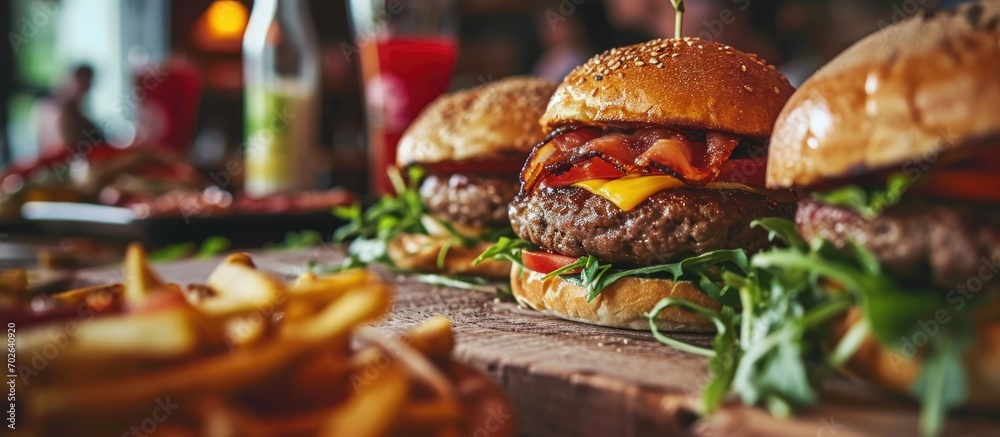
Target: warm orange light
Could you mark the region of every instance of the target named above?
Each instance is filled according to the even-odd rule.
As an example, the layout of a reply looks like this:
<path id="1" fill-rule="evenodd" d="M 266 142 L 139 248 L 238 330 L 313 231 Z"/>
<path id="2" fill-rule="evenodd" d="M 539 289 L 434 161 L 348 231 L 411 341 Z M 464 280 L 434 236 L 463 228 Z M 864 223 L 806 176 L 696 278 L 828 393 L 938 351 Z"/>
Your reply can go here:
<path id="1" fill-rule="evenodd" d="M 213 37 L 221 39 L 226 39 L 241 38 L 246 28 L 249 15 L 248 9 L 243 3 L 233 0 L 216 0 L 209 7 L 205 14 L 209 34 Z"/>

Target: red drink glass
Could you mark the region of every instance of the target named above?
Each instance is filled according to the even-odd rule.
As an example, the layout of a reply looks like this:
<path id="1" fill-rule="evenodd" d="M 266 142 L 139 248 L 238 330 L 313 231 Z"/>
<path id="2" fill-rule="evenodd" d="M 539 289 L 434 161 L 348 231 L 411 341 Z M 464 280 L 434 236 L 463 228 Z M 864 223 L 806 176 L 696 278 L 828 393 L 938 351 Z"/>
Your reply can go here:
<path id="1" fill-rule="evenodd" d="M 349 5 L 362 68 L 370 150 L 370 187 L 374 194 L 385 194 L 393 191 L 385 171 L 395 163 L 397 143 L 407 127 L 424 107 L 448 89 L 452 76 L 457 53 L 453 4 L 452 0 L 430 0 L 409 2 L 400 0 L 350 0 Z"/>

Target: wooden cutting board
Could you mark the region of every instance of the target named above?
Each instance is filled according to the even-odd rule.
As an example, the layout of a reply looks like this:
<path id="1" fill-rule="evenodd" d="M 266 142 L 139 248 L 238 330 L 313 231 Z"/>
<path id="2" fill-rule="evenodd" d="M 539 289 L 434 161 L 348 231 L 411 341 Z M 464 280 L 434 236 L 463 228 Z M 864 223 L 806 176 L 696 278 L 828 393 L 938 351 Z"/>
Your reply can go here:
<path id="1" fill-rule="evenodd" d="M 819 405 L 799 412 L 794 419 L 775 419 L 762 409 L 743 407 L 734 401 L 707 418 L 697 414 L 697 396 L 708 375 L 705 359 L 660 345 L 649 333 L 599 327 L 559 320 L 498 299 L 486 293 L 425 285 L 404 277 L 386 274 L 386 278 L 398 284 L 396 301 L 390 317 L 376 325 L 380 330 L 403 331 L 434 315 L 446 315 L 452 320 L 457 338 L 455 358 L 487 373 L 505 389 L 513 405 L 522 436 L 648 436 L 683 435 L 710 436 L 800 436 L 833 437 L 868 436 L 904 436 L 917 434 L 917 407 L 908 401 L 885 396 L 856 383 L 841 379 L 832 380 L 825 388 Z M 311 250 L 255 253 L 254 258 L 260 268 L 286 274 L 300 273 L 311 259 L 327 265 L 337 263 L 343 257 L 339 249 L 327 247 Z M 946 435 L 1000 436 L 1000 419 L 998 415 L 963 413 L 950 417 Z M 166 280 L 181 283 L 202 282 L 219 260 L 196 260 L 155 266 Z M 78 280 L 82 285 L 121 280 L 118 270 L 105 269 L 82 272 Z M 709 336 L 688 335 L 683 339 L 708 344 Z"/>

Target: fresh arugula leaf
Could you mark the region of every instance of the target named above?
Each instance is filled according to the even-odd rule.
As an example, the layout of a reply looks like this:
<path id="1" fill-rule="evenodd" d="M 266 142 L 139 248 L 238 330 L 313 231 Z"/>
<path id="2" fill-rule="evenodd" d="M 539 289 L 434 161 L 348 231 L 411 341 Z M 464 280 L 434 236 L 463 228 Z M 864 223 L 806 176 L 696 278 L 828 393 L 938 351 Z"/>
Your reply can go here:
<path id="1" fill-rule="evenodd" d="M 724 334 L 727 329 L 727 323 L 723 320 L 721 315 L 715 311 L 699 305 L 689 300 L 680 298 L 667 297 L 660 300 L 646 316 L 649 322 L 651 331 L 655 338 L 662 342 L 680 350 L 691 353 L 711 357 L 715 357 L 718 353 L 714 350 L 700 347 L 676 340 L 661 333 L 658 327 L 657 318 L 662 311 L 672 306 L 680 307 L 680 308 L 697 314 L 713 322 L 716 327 L 718 332 Z"/>
<path id="2" fill-rule="evenodd" d="M 898 348 L 897 342 L 921 328 L 920 323 L 933 315 L 944 303 L 939 292 L 903 288 L 883 273 L 874 255 L 860 246 L 849 243 L 839 248 L 827 241 L 817 240 L 808 244 L 794 233 L 794 224 L 784 219 L 764 219 L 754 223 L 770 231 L 772 238 L 781 238 L 790 247 L 773 249 L 754 255 L 744 273 L 734 269 L 723 270 L 722 277 L 726 285 L 738 291 L 740 304 L 724 306 L 719 316 L 702 315 L 725 323 L 713 340 L 714 353 L 709 363 L 713 378 L 704 389 L 702 398 L 706 412 L 710 412 L 731 392 L 737 394 L 744 403 L 765 406 L 776 416 L 784 416 L 801 406 L 814 402 L 823 379 L 852 355 L 870 334 L 888 348 Z M 967 394 L 961 359 L 975 335 L 971 318 L 955 317 L 932 341 L 923 355 L 923 369 L 912 393 L 922 401 L 920 426 L 922 434 L 931 435 L 940 432 L 947 409 L 962 403 Z M 842 316 L 850 307 L 862 306 L 862 318 L 846 333 L 832 350 L 822 348 L 831 321 Z M 656 337 L 665 343 L 678 346 L 675 339 Z"/>
<path id="3" fill-rule="evenodd" d="M 183 243 L 170 245 L 148 254 L 149 261 L 155 263 L 175 261 L 188 258 L 194 254 L 196 250 L 196 244 L 188 242 L 190 243 Z"/>
<path id="4" fill-rule="evenodd" d="M 267 244 L 264 246 L 265 250 L 285 250 L 311 248 L 321 244 L 324 240 L 323 236 L 318 231 L 312 230 L 304 230 L 296 232 L 287 232 L 283 241 L 278 243 Z"/>
<path id="5" fill-rule="evenodd" d="M 231 244 L 229 239 L 219 236 L 212 236 L 203 241 L 195 255 L 196 258 L 210 258 L 221 254 L 230 248 Z"/>
<path id="6" fill-rule="evenodd" d="M 966 381 L 962 359 L 965 351 L 971 342 L 973 332 L 966 332 L 958 338 L 944 331 L 931 340 L 929 353 L 924 357 L 923 366 L 912 390 L 915 397 L 921 400 L 920 432 L 925 435 L 938 435 L 942 430 L 948 409 L 960 405 L 966 398 Z"/>
<path id="7" fill-rule="evenodd" d="M 786 219 L 770 217 L 758 219 L 751 222 L 751 228 L 761 227 L 769 232 L 769 240 L 773 241 L 776 237 L 781 240 L 794 249 L 805 250 L 808 248 L 808 244 L 798 233 L 794 223 Z"/>
<path id="8" fill-rule="evenodd" d="M 446 231 L 449 237 L 442 246 L 436 258 L 438 266 L 443 266 L 448 252 L 454 246 L 472 247 L 484 241 L 494 241 L 501 236 L 513 236 L 513 231 L 509 226 L 498 229 L 487 229 L 481 236 L 469 236 L 457 231 L 453 224 L 430 215 L 419 191 L 420 185 L 426 176 L 426 172 L 418 166 L 408 168 L 408 176 L 405 181 L 398 169 L 390 169 L 388 175 L 397 194 L 383 196 L 375 203 L 363 210 L 360 205 L 333 209 L 333 214 L 347 223 L 336 230 L 333 236 L 333 242 L 342 243 L 352 240 L 363 242 L 356 246 L 352 244 L 348 251 L 349 256 L 341 268 L 355 268 L 376 262 L 396 267 L 385 253 L 386 244 L 401 234 L 429 234 L 428 226 L 435 226 Z"/>
<path id="9" fill-rule="evenodd" d="M 348 222 L 334 232 L 334 242 L 342 243 L 353 238 L 390 240 L 400 233 L 408 233 L 427 234 L 421 220 L 427 212 L 418 190 L 425 174 L 419 167 L 411 167 L 409 171 L 410 185 L 404 185 L 398 170 L 392 169 L 389 173 L 391 179 L 397 187 L 397 195 L 387 195 L 382 197 L 374 204 L 364 210 L 358 205 L 334 208 L 333 215 Z"/>
<path id="10" fill-rule="evenodd" d="M 709 361 L 708 366 L 713 378 L 704 388 L 702 394 L 702 405 L 706 414 L 713 412 L 724 400 L 730 389 L 742 351 L 739 347 L 739 332 L 729 329 L 717 333 L 713 341 L 713 347 L 716 353 Z M 723 307 L 719 313 L 721 319 L 726 321 L 727 326 L 732 326 L 732 319 L 737 316 L 731 307 Z"/>
<path id="11" fill-rule="evenodd" d="M 856 211 L 864 217 L 870 219 L 877 217 L 886 209 L 899 203 L 903 195 L 916 180 L 902 172 L 891 174 L 887 179 L 885 187 L 867 188 L 854 185 L 849 185 L 823 193 L 814 193 L 813 197 L 827 204 L 851 209 Z"/>
<path id="12" fill-rule="evenodd" d="M 481 254 L 474 260 L 473 265 L 477 265 L 487 260 L 506 261 L 518 266 L 523 267 L 521 256 L 521 251 L 534 247 L 530 242 L 517 238 L 500 237 L 497 242 Z"/>
<path id="13" fill-rule="evenodd" d="M 721 278 L 721 271 L 733 270 L 739 272 L 745 272 L 748 265 L 746 253 L 741 249 L 713 251 L 675 263 L 624 270 L 616 269 L 610 264 L 602 263 L 592 256 L 583 257 L 575 262 L 549 274 L 549 276 L 562 275 L 567 279 L 588 289 L 588 302 L 592 301 L 606 288 L 618 280 L 627 277 L 648 277 L 658 275 L 665 275 L 675 279 L 696 279 L 700 289 L 714 299 L 725 304 L 738 305 L 738 295 L 731 293 L 729 286 L 720 286 Z M 578 269 L 582 271 L 577 275 L 564 275 Z"/>
<path id="14" fill-rule="evenodd" d="M 197 245 L 192 242 L 169 245 L 148 255 L 149 261 L 157 263 L 175 261 L 191 258 L 210 258 L 223 253 L 228 250 L 231 244 L 229 240 L 220 236 L 212 236 L 203 241 L 201 245 Z"/>
<path id="15" fill-rule="evenodd" d="M 418 281 L 426 284 L 491 293 L 495 293 L 502 297 L 507 295 L 511 295 L 505 284 L 492 281 L 479 277 L 463 276 L 455 277 L 436 274 L 418 274 L 413 277 Z"/>

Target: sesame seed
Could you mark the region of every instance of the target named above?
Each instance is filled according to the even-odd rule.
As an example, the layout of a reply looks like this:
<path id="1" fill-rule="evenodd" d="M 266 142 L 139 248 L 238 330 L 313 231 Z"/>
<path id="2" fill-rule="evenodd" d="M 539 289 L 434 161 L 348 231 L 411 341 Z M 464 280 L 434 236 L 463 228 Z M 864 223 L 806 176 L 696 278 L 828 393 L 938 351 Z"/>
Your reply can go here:
<path id="1" fill-rule="evenodd" d="M 776 69 L 774 65 L 768 65 L 768 69 L 772 71 L 774 71 Z"/>
<path id="2" fill-rule="evenodd" d="M 642 61 L 636 61 L 635 64 L 637 66 L 642 66 L 646 64 Z"/>
<path id="3" fill-rule="evenodd" d="M 651 57 L 648 62 L 653 64 L 657 63 L 657 59 L 655 57 Z"/>
<path id="4" fill-rule="evenodd" d="M 615 61 L 610 67 L 611 70 L 615 70 L 621 66 L 621 62 L 619 61 Z"/>
<path id="5" fill-rule="evenodd" d="M 662 64 L 657 64 L 657 68 L 662 68 L 660 69 L 664 68 L 664 64 L 660 63 Z"/>
<path id="6" fill-rule="evenodd" d="M 778 87 L 774 87 L 774 89 L 773 89 L 775 93 L 776 94 L 780 94 L 779 88 Z"/>
<path id="7" fill-rule="evenodd" d="M 753 87 L 749 85 L 744 85 L 744 89 L 750 92 L 753 92 Z"/>
<path id="8" fill-rule="evenodd" d="M 670 56 L 673 58 L 680 56 L 680 53 L 674 53 Z"/>
<path id="9" fill-rule="evenodd" d="M 741 69 L 743 72 L 747 71 L 747 68 L 745 64 L 743 64 L 741 65 Z"/>

